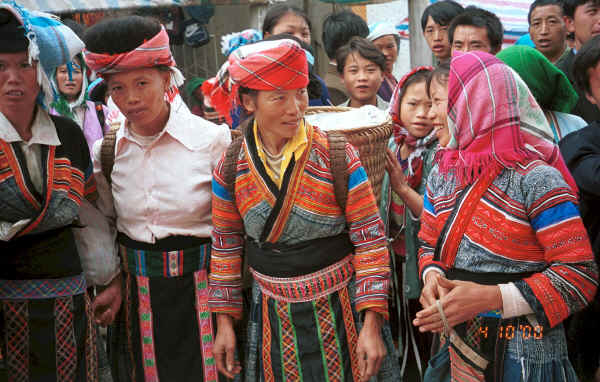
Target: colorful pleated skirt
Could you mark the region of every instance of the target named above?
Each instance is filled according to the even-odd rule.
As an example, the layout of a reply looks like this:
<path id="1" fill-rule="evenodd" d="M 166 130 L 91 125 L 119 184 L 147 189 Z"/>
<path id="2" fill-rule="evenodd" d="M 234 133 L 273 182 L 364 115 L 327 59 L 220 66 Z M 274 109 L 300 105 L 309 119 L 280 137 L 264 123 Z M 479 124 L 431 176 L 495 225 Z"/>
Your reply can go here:
<path id="1" fill-rule="evenodd" d="M 354 302 L 353 267 L 349 257 L 323 270 L 294 278 L 274 278 L 252 271 L 254 278 L 250 311 L 243 377 L 245 381 L 330 381 L 360 381 L 356 351 L 361 324 Z M 400 381 L 400 375 L 397 353 L 393 345 L 389 327 L 386 322 L 381 332 L 387 349 L 387 354 L 376 381 Z"/>

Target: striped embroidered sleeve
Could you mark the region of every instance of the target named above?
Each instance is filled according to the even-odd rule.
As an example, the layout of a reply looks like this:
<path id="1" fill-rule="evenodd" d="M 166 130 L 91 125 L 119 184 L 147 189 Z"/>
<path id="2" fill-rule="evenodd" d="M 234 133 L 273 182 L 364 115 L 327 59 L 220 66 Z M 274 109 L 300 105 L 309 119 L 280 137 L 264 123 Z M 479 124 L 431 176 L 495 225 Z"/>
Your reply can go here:
<path id="1" fill-rule="evenodd" d="M 557 170 L 548 166 L 539 166 L 524 177 L 522 188 L 526 195 L 526 207 L 530 222 L 538 240 L 544 250 L 545 263 L 549 265 L 545 270 L 515 283 L 541 323 L 554 327 L 573 313 L 584 308 L 594 296 L 597 288 L 598 272 L 587 233 L 582 223 L 576 203 L 576 197 L 566 184 Z"/>
<path id="2" fill-rule="evenodd" d="M 213 225 L 209 283 L 209 303 L 211 311 L 215 313 L 226 313 L 237 319 L 241 319 L 242 311 L 242 299 L 241 295 L 242 277 L 243 229 L 243 221 L 238 211 L 234 200 L 226 188 L 223 178 L 223 157 L 219 162 L 213 173 L 212 190 L 212 217 Z"/>
<path id="3" fill-rule="evenodd" d="M 346 207 L 346 218 L 350 231 L 350 238 L 355 247 L 353 262 L 356 273 L 356 310 L 361 311 L 368 309 L 373 310 L 388 319 L 388 307 L 387 302 L 390 279 L 390 262 L 383 222 L 379 214 L 374 195 L 364 169 L 359 159 L 358 154 L 352 146 L 347 145 L 346 152 L 349 178 L 348 183 L 348 195 Z"/>
<path id="4" fill-rule="evenodd" d="M 445 219 L 442 219 L 436 214 L 434 202 L 435 201 L 432 197 L 432 192 L 428 183 L 424 194 L 423 209 L 421 217 L 420 229 L 418 234 L 419 246 L 418 253 L 419 271 L 419 275 L 422 280 L 426 270 L 433 267 L 438 269 L 445 273 L 446 268 L 441 262 L 433 260 L 434 256 L 434 252 L 438 238 L 442 230 Z"/>

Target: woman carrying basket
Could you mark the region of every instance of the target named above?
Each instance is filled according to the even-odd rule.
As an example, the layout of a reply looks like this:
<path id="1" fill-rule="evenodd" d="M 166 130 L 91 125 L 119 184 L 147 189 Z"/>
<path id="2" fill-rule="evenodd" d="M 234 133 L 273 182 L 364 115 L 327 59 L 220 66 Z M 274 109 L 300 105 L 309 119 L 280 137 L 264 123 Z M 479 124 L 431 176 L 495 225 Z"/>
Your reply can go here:
<path id="1" fill-rule="evenodd" d="M 252 297 L 249 315 L 247 356 L 244 369 L 246 380 L 363 381 L 375 376 L 380 380 L 399 380 L 386 320 L 388 315 L 387 300 L 390 272 L 384 229 L 368 179 L 354 148 L 347 143 L 342 151 L 347 175 L 346 202 L 344 210 L 336 203 L 328 140 L 325 133 L 305 122 L 304 115 L 307 105 L 308 67 L 304 51 L 295 41 L 283 39 L 243 46 L 232 54 L 215 79 L 208 80 L 213 106 L 226 112 L 239 94 L 241 105 L 254 116 L 244 124 L 242 137 L 234 142 L 213 173 L 213 248 L 211 253 L 210 302 L 212 312 L 217 313 L 217 332 L 214 351 L 218 370 L 231 378 L 242 369 L 234 363 L 235 337 L 232 320 L 242 318 L 242 252 L 253 278 Z M 238 142 L 239 151 L 232 150 Z"/>
<path id="2" fill-rule="evenodd" d="M 597 270 L 588 238 L 577 208 L 576 186 L 552 140 L 552 133 L 542 111 L 519 76 L 494 56 L 479 51 L 455 56 L 451 61 L 448 85 L 448 119 L 451 141 L 438 155 L 438 164 L 429 175 L 419 236 L 421 240 L 419 266 L 424 285 L 420 301 L 424 307 L 413 322 L 421 331 L 450 332 L 449 346 L 435 357 L 428 370 L 431 381 L 446 380 L 432 373 L 448 368 L 453 380 L 488 381 L 577 381 L 568 357 L 562 321 L 585 306 L 593 297 L 597 288 Z"/>

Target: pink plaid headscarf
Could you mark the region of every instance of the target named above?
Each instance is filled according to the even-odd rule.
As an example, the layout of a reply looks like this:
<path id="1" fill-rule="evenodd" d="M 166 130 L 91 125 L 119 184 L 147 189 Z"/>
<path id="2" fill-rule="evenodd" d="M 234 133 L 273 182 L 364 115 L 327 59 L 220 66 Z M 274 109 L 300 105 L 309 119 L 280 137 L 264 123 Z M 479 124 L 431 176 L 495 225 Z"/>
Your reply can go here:
<path id="1" fill-rule="evenodd" d="M 453 138 L 447 148 L 440 151 L 438 157 L 440 172 L 444 175 L 454 170 L 459 180 L 464 184 L 473 182 L 483 173 L 502 167 L 515 168 L 517 163 L 525 163 L 531 160 L 540 159 L 559 170 L 566 181 L 573 190 L 577 191 L 576 185 L 564 162 L 557 145 L 553 142 L 551 129 L 542 111 L 522 79 L 509 67 L 494 56 L 483 52 L 471 52 L 455 55 L 451 61 L 448 85 L 448 106 L 449 128 Z"/>

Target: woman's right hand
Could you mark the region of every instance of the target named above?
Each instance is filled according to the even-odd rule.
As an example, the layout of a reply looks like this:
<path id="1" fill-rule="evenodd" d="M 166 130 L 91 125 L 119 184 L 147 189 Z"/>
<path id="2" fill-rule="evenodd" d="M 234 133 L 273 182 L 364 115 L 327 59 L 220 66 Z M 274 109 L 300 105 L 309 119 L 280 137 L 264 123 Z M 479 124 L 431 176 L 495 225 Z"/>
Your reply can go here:
<path id="1" fill-rule="evenodd" d="M 236 339 L 233 324 L 233 318 L 226 314 L 217 314 L 217 332 L 213 348 L 213 353 L 218 371 L 228 378 L 233 378 L 240 373 L 241 369 L 240 363 L 235 360 Z"/>
<path id="2" fill-rule="evenodd" d="M 440 299 L 446 295 L 449 291 L 448 289 L 443 287 L 439 284 L 439 280 L 442 275 L 441 273 L 433 270 L 426 274 L 425 282 L 422 291 L 419 301 L 423 307 L 425 309 L 432 305 L 436 304 L 436 300 Z"/>
<path id="3" fill-rule="evenodd" d="M 395 155 L 388 147 L 386 150 L 386 162 L 385 166 L 386 170 L 389 174 L 391 186 L 393 191 L 397 194 L 402 197 L 409 191 L 410 187 L 407 182 L 406 176 L 402 167 Z"/>

